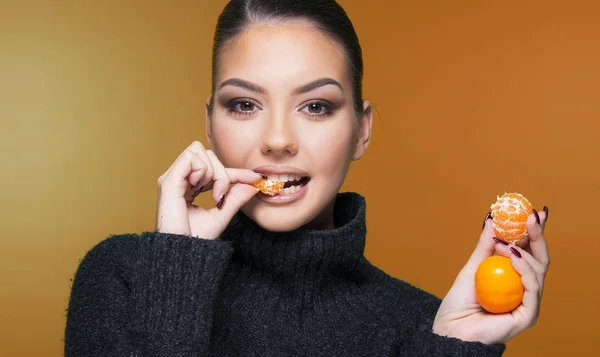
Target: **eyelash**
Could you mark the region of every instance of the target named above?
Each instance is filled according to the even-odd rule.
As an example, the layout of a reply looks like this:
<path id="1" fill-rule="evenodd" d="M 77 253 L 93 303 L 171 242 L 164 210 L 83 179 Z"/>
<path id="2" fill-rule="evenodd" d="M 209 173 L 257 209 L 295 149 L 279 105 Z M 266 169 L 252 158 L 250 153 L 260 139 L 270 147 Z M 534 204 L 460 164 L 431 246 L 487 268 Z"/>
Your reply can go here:
<path id="1" fill-rule="evenodd" d="M 248 112 L 235 109 L 240 105 L 246 104 L 250 104 L 256 108 L 260 107 L 251 100 L 238 99 L 240 100 L 231 100 L 227 105 L 227 112 L 232 115 L 241 116 L 248 116 L 253 114 L 257 111 L 256 109 L 252 111 Z M 319 114 L 305 113 L 313 118 L 328 117 L 332 115 L 335 109 L 333 105 L 329 103 L 324 101 L 317 100 L 309 103 L 305 105 L 302 109 L 307 108 L 312 105 L 317 104 L 325 109 L 324 113 Z"/>

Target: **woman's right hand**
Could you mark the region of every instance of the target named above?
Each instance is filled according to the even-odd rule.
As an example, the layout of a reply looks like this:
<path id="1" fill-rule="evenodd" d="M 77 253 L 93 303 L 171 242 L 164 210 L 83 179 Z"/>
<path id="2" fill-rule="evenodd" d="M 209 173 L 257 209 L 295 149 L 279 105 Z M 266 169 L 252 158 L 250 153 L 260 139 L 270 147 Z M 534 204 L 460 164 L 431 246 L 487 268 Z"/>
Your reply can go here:
<path id="1" fill-rule="evenodd" d="M 198 141 L 194 141 L 179 156 L 167 171 L 158 178 L 159 191 L 156 227 L 157 232 L 185 235 L 207 239 L 214 239 L 220 236 L 238 210 L 259 191 L 251 185 L 263 179 L 261 175 L 250 170 L 244 169 L 225 168 L 212 151 L 208 150 Z M 212 196 L 217 204 L 215 208 L 205 209 L 192 204 L 198 193 L 212 190 Z"/>

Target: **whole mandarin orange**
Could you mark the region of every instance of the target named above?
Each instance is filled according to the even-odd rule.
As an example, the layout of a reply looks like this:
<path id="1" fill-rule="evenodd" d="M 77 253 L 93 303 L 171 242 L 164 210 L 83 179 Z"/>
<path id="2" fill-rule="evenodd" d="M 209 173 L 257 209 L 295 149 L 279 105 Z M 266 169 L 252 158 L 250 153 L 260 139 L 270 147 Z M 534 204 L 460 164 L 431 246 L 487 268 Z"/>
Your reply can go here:
<path id="1" fill-rule="evenodd" d="M 509 258 L 503 256 L 495 255 L 485 259 L 479 266 L 475 274 L 475 280 L 476 294 L 480 305 L 488 312 L 497 314 L 510 312 L 516 308 L 521 304 L 524 293 L 524 287 L 522 284 L 520 275 L 512 266 Z"/>
<path id="2" fill-rule="evenodd" d="M 526 222 L 529 215 L 533 213 L 533 208 L 531 203 L 522 195 L 518 193 L 506 193 L 500 197 L 497 196 L 497 201 L 491 205 L 491 215 L 493 219 L 492 226 L 497 237 L 504 240 L 510 244 L 516 245 L 522 248 L 525 247 L 529 239 L 527 231 Z"/>

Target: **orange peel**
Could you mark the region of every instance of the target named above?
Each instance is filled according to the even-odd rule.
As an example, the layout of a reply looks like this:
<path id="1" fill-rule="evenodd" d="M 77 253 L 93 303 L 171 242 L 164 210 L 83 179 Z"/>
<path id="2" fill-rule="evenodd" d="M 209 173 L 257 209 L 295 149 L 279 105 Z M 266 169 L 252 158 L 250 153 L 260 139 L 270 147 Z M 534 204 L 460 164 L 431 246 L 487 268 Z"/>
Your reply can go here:
<path id="1" fill-rule="evenodd" d="M 252 185 L 256 188 L 256 189 L 263 193 L 268 195 L 273 196 L 280 193 L 283 190 L 284 186 L 284 182 L 276 180 L 272 180 L 264 179 Z"/>

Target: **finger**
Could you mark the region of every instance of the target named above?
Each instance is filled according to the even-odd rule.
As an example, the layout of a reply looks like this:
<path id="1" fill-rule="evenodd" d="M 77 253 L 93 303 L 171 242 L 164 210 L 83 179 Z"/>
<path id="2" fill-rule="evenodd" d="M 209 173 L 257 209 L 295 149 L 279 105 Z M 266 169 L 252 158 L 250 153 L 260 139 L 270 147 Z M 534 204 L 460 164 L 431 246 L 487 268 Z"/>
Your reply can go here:
<path id="1" fill-rule="evenodd" d="M 537 281 L 540 286 L 540 295 L 543 289 L 543 288 L 546 271 L 543 265 L 538 261 L 529 253 L 525 250 L 519 247 L 509 245 L 505 242 L 501 243 L 497 243 L 496 250 L 498 253 L 500 255 L 508 257 L 512 255 L 518 256 L 517 254 L 521 256 L 521 259 L 525 260 L 529 266 L 530 266 L 534 273 Z M 513 252 L 515 249 L 517 253 Z"/>
<path id="2" fill-rule="evenodd" d="M 168 176 L 171 171 L 173 171 L 174 168 L 179 161 L 186 159 L 184 158 L 188 153 L 186 152 L 191 151 L 192 153 L 196 153 L 199 151 L 198 149 L 203 147 L 201 143 L 197 141 L 194 141 L 189 145 L 180 153 L 176 159 L 171 165 L 165 172 L 162 176 L 164 177 Z"/>
<path id="3" fill-rule="evenodd" d="M 253 197 L 258 193 L 257 189 L 250 185 L 238 183 L 231 186 L 228 193 L 224 198 L 224 200 L 220 207 L 211 208 L 208 212 L 219 218 L 220 222 L 229 222 L 238 211 L 244 205 Z"/>
<path id="4" fill-rule="evenodd" d="M 213 165 L 203 145 L 198 141 L 196 141 L 191 144 L 189 149 L 199 157 L 206 163 L 207 168 L 206 172 L 202 175 L 196 175 L 194 174 L 190 175 L 189 179 L 191 186 L 197 187 L 199 186 L 203 186 L 212 181 L 214 176 L 214 170 Z"/>
<path id="5" fill-rule="evenodd" d="M 226 168 L 227 172 L 230 178 L 232 183 L 237 183 L 252 184 L 257 182 L 262 179 L 266 179 L 268 177 L 264 174 L 258 173 L 248 169 L 230 168 Z"/>
<path id="6" fill-rule="evenodd" d="M 483 260 L 493 255 L 495 250 L 495 243 L 493 239 L 494 233 L 492 226 L 492 219 L 489 212 L 484 219 L 483 229 L 481 234 L 477 245 L 466 264 L 463 270 L 474 274 L 474 273 Z"/>
<path id="7" fill-rule="evenodd" d="M 190 183 L 188 178 L 193 172 L 198 178 L 198 176 L 202 177 L 207 171 L 207 165 L 200 157 L 187 148 L 175 161 L 171 167 L 159 180 L 159 184 L 162 192 L 166 189 L 175 191 L 183 197 L 189 190 Z"/>
<path id="8" fill-rule="evenodd" d="M 227 172 L 222 164 L 216 156 L 210 149 L 206 151 L 207 156 L 211 162 L 212 166 L 214 170 L 214 177 L 212 185 L 212 196 L 215 202 L 219 202 L 225 196 L 229 189 L 231 184 L 231 181 Z"/>
<path id="9" fill-rule="evenodd" d="M 543 227 L 540 223 L 542 222 L 542 218 L 538 213 L 539 220 L 539 224 L 536 216 L 537 212 L 533 214 L 529 215 L 527 222 L 526 222 L 528 234 L 530 238 L 529 241 L 529 249 L 534 258 L 543 265 L 545 271 L 546 269 L 547 271 L 550 261 L 546 241 L 543 232 Z M 545 212 L 541 212 L 545 216 Z"/>
<path id="10" fill-rule="evenodd" d="M 239 183 L 250 184 L 250 185 L 259 181 L 265 178 L 263 175 L 247 169 L 229 168 L 225 168 L 231 184 Z M 202 191 L 207 191 L 213 189 L 213 182 L 209 182 L 203 187 Z"/>
<path id="11" fill-rule="evenodd" d="M 542 224 L 545 228 L 546 223 L 548 219 L 549 212 L 549 208 L 546 206 L 544 206 L 543 209 L 543 213 L 541 213 Z"/>
<path id="12" fill-rule="evenodd" d="M 192 165 L 198 163 L 198 160 L 192 155 L 199 156 L 196 154 L 204 149 L 202 145 L 199 141 L 194 141 L 184 149 L 164 174 L 159 177 L 159 185 L 160 185 L 169 178 L 171 184 L 175 181 L 180 185 L 186 187 L 188 183 L 192 186 L 196 186 L 201 177 L 208 171 L 208 167 L 205 163 L 203 170 L 193 170 L 189 171 L 185 169 L 186 163 L 192 161 Z M 174 173 L 173 171 L 178 171 Z"/>
<path id="13" fill-rule="evenodd" d="M 514 311 L 525 323 L 530 324 L 537 319 L 541 295 L 540 293 L 541 287 L 532 268 L 526 260 L 517 256 L 514 253 L 510 255 L 511 264 L 517 272 L 521 275 L 521 279 L 524 289 L 524 293 L 521 306 Z"/>

